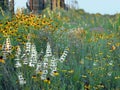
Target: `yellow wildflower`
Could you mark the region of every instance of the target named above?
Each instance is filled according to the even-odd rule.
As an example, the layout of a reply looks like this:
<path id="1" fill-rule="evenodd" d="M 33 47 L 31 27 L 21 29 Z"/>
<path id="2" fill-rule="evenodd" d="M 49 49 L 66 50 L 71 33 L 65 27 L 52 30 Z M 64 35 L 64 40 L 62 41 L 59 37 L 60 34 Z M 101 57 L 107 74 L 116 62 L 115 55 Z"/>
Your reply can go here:
<path id="1" fill-rule="evenodd" d="M 4 65 L 5 61 L 1 55 L 0 58 L 0 63 L 3 63 Z"/>
<path id="2" fill-rule="evenodd" d="M 120 46 L 120 43 L 118 43 L 114 44 L 118 47 Z"/>
<path id="3" fill-rule="evenodd" d="M 104 85 L 101 84 L 96 86 L 100 87 L 98 88 L 104 88 Z"/>
<path id="4" fill-rule="evenodd" d="M 41 74 L 44 72 L 40 71 L 37 73 L 41 75 Z"/>
<path id="5" fill-rule="evenodd" d="M 82 75 L 83 78 L 86 78 L 88 76 Z"/>
<path id="6" fill-rule="evenodd" d="M 54 76 L 58 76 L 60 74 L 58 72 L 54 71 L 53 75 L 54 73 Z"/>
<path id="7" fill-rule="evenodd" d="M 85 90 L 89 90 L 90 89 L 90 85 L 86 85 L 84 86 Z"/>
<path id="8" fill-rule="evenodd" d="M 37 78 L 35 74 L 34 76 L 33 74 L 32 79 L 36 79 Z"/>
<path id="9" fill-rule="evenodd" d="M 51 82 L 50 83 L 50 78 L 48 78 L 44 80 L 44 82 L 50 84 Z"/>
<path id="10" fill-rule="evenodd" d="M 62 72 L 67 72 L 67 70 L 62 70 Z"/>
<path id="11" fill-rule="evenodd" d="M 110 48 L 113 50 L 117 49 L 116 48 L 114 45 Z"/>
<path id="12" fill-rule="evenodd" d="M 0 51 L 2 48 L 2 44 L 0 44 Z"/>
<path id="13" fill-rule="evenodd" d="M 74 70 L 70 70 L 70 71 L 67 72 L 70 73 L 72 73 L 70 74 L 74 73 Z"/>

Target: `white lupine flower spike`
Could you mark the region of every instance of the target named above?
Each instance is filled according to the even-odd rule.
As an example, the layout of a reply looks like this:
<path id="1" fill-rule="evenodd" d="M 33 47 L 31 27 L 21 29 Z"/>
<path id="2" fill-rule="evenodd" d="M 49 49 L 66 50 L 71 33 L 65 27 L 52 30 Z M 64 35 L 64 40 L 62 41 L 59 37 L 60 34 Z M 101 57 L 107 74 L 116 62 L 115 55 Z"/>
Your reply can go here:
<path id="1" fill-rule="evenodd" d="M 2 48 L 3 55 L 3 59 L 6 59 L 6 55 L 11 53 L 12 49 L 12 47 L 11 42 L 9 37 L 7 37 L 5 42 L 3 43 Z"/>
<path id="2" fill-rule="evenodd" d="M 29 40 L 26 44 L 26 48 L 25 51 L 27 55 L 30 55 L 31 46 L 31 42 Z"/>
<path id="3" fill-rule="evenodd" d="M 16 58 L 14 60 L 16 61 L 15 66 L 17 68 L 22 66 L 21 62 L 20 64 L 20 59 L 21 51 L 20 46 L 17 46 L 16 56 L 15 54 Z"/>
<path id="4" fill-rule="evenodd" d="M 47 42 L 46 55 L 48 57 L 52 56 L 52 54 L 51 47 L 49 42 Z"/>
<path id="5" fill-rule="evenodd" d="M 36 63 L 37 65 L 37 58 L 38 60 L 37 55 L 36 47 L 33 43 L 31 47 L 30 57 L 29 66 L 34 67 L 35 65 Z"/>
<path id="6" fill-rule="evenodd" d="M 70 49 L 66 48 L 63 53 L 61 57 L 60 58 L 60 62 L 63 62 L 65 60 L 68 53 L 68 50 Z"/>

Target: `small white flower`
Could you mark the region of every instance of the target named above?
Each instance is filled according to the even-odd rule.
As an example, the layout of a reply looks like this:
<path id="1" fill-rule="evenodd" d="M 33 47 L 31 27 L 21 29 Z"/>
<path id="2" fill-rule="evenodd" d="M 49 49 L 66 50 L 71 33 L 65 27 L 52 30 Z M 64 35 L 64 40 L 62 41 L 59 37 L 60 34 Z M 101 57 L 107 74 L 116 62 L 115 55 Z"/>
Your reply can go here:
<path id="1" fill-rule="evenodd" d="M 25 51 L 27 55 L 30 55 L 31 46 L 31 42 L 29 40 L 26 44 L 26 46 Z"/>
<path id="2" fill-rule="evenodd" d="M 29 62 L 29 66 L 31 67 L 35 67 L 35 64 L 31 62 Z"/>
<path id="3" fill-rule="evenodd" d="M 44 74 L 48 74 L 48 70 L 46 69 L 47 70 L 42 70 L 43 75 Z"/>
<path id="4" fill-rule="evenodd" d="M 21 60 L 18 58 L 13 59 L 16 61 L 17 61 Z"/>
<path id="5" fill-rule="evenodd" d="M 97 66 L 97 62 L 95 62 L 94 61 L 93 66 Z"/>
<path id="6" fill-rule="evenodd" d="M 22 74 L 20 72 L 18 75 L 19 84 L 22 85 L 26 84 L 26 80 L 24 79 Z"/>
<path id="7" fill-rule="evenodd" d="M 41 76 L 41 80 L 46 80 L 46 74 L 42 74 Z"/>
<path id="8" fill-rule="evenodd" d="M 36 70 L 40 70 L 42 67 L 42 63 L 40 62 L 38 62 L 36 68 Z"/>
<path id="9" fill-rule="evenodd" d="M 22 66 L 22 64 L 18 61 L 16 61 L 15 67 L 17 68 Z"/>
<path id="10" fill-rule="evenodd" d="M 48 63 L 43 63 L 43 68 L 48 68 Z"/>
<path id="11" fill-rule="evenodd" d="M 112 72 L 108 72 L 107 75 L 110 76 L 112 75 Z"/>
<path id="12" fill-rule="evenodd" d="M 23 64 L 26 65 L 28 64 L 28 59 L 26 55 L 23 59 Z"/>
<path id="13" fill-rule="evenodd" d="M 50 66 L 56 67 L 57 66 L 57 62 L 52 62 L 51 61 Z"/>
<path id="14" fill-rule="evenodd" d="M 51 71 L 55 70 L 56 71 L 57 71 L 57 67 L 50 66 Z"/>
<path id="15" fill-rule="evenodd" d="M 64 61 L 66 57 L 68 52 L 67 49 L 65 49 L 62 55 L 59 60 L 61 61 L 59 62 L 63 62 Z"/>
<path id="16" fill-rule="evenodd" d="M 110 60 L 109 65 L 113 65 L 113 61 L 111 61 Z"/>

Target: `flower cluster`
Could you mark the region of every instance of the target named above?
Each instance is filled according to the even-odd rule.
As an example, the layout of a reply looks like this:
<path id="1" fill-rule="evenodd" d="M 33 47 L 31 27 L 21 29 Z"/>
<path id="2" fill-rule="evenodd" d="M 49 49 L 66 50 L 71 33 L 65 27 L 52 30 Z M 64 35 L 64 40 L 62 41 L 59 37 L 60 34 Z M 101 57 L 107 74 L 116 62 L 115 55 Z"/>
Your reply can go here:
<path id="1" fill-rule="evenodd" d="M 21 62 L 20 64 L 20 59 L 21 51 L 20 46 L 17 46 L 17 50 L 15 56 L 17 58 L 13 59 L 16 61 L 15 66 L 17 68 L 22 66 Z"/>
<path id="2" fill-rule="evenodd" d="M 23 60 L 23 64 L 25 65 L 29 64 L 30 67 L 35 67 L 35 65 L 37 62 L 37 53 L 35 44 L 30 42 L 30 39 L 27 40 L 29 41 L 25 44 L 25 48 L 24 53 L 21 57 Z"/>
<path id="3" fill-rule="evenodd" d="M 50 44 L 51 43 L 47 42 L 46 54 L 44 56 L 43 61 L 39 61 L 38 65 L 37 63 L 36 74 L 40 73 L 41 74 L 41 78 L 42 80 L 46 80 L 48 78 L 46 77 L 50 75 L 54 77 L 55 76 L 59 75 L 59 73 L 57 71 L 57 63 L 59 62 L 63 62 L 65 59 L 67 55 L 68 51 L 68 49 L 65 49 L 65 50 L 60 58 L 60 59 L 54 57 L 56 56 L 52 55 L 52 51 L 50 45 Z"/>
<path id="4" fill-rule="evenodd" d="M 34 43 L 31 43 L 30 37 L 27 42 L 26 42 L 24 47 L 23 50 L 24 51 L 22 51 L 20 46 L 18 45 L 16 49 L 15 58 L 15 60 L 14 58 L 15 63 L 14 65 L 18 73 L 17 76 L 18 76 L 19 84 L 22 85 L 26 84 L 26 80 L 24 78 L 22 73 L 22 69 L 23 65 L 28 65 L 26 66 L 33 68 L 31 67 L 35 68 L 36 75 L 39 74 L 40 74 L 41 81 L 42 80 L 47 80 L 47 79 L 49 75 L 54 77 L 55 76 L 59 75 L 58 71 L 56 70 L 58 70 L 57 63 L 62 62 L 64 61 L 67 55 L 68 51 L 68 49 L 65 49 L 65 50 L 60 58 L 59 60 L 59 58 L 55 58 L 54 54 L 53 56 L 52 54 L 52 50 L 49 42 L 47 42 L 46 52 L 44 56 L 43 57 L 42 59 L 41 57 L 42 55 L 39 56 L 37 52 L 36 47 Z M 10 38 L 7 38 L 5 43 L 3 45 L 3 53 L 7 54 L 5 53 L 12 53 L 11 50 L 11 45 Z M 3 55 L 3 56 L 6 60 L 7 59 L 4 55 L 4 54 Z M 43 53 L 42 51 L 41 53 Z"/>
<path id="5" fill-rule="evenodd" d="M 11 53 L 12 49 L 12 47 L 11 42 L 9 37 L 8 36 L 2 46 L 3 59 L 6 59 L 6 56 Z"/>

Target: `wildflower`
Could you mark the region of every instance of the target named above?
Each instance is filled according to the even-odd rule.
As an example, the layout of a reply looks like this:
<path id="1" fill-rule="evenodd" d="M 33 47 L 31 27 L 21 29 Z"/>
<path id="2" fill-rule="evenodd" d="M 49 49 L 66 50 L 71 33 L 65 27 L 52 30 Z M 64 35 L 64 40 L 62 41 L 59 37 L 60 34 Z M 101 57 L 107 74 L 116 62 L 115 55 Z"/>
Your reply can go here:
<path id="1" fill-rule="evenodd" d="M 15 59 L 16 62 L 15 65 L 16 68 L 23 66 L 22 65 L 20 62 L 20 57 L 21 51 L 20 46 L 17 46 L 16 56 L 15 54 L 16 58 Z"/>
<path id="2" fill-rule="evenodd" d="M 85 90 L 90 90 L 90 85 L 87 83 L 86 82 L 84 86 Z"/>
<path id="3" fill-rule="evenodd" d="M 43 62 L 43 68 L 47 69 L 48 67 L 48 63 L 47 62 Z"/>
<path id="4" fill-rule="evenodd" d="M 112 75 L 112 72 L 108 72 L 107 75 L 110 76 Z"/>
<path id="5" fill-rule="evenodd" d="M 98 86 L 98 88 L 104 88 L 105 87 L 102 83 L 96 86 Z"/>
<path id="6" fill-rule="evenodd" d="M 113 61 L 111 61 L 110 60 L 109 65 L 113 65 Z"/>
<path id="7" fill-rule="evenodd" d="M 7 40 L 3 43 L 2 48 L 3 55 L 3 59 L 6 59 L 7 58 L 7 54 L 8 56 L 11 52 L 12 50 L 11 41 L 10 43 L 10 38 L 9 37 L 5 39 Z"/>
<path id="8" fill-rule="evenodd" d="M 30 41 L 29 40 L 26 44 L 26 48 L 25 51 L 27 55 L 30 55 L 31 45 Z"/>
<path id="9" fill-rule="evenodd" d="M 97 62 L 95 62 L 94 61 L 93 66 L 96 66 L 97 64 Z"/>
<path id="10" fill-rule="evenodd" d="M 20 46 L 17 46 L 17 53 L 15 54 L 20 55 L 21 53 L 21 51 Z"/>
<path id="11" fill-rule="evenodd" d="M 31 55 L 30 53 L 30 59 L 29 66 L 34 67 L 37 62 L 37 53 L 36 48 L 34 44 L 32 44 L 31 49 L 31 53 L 30 51 Z"/>
<path id="12" fill-rule="evenodd" d="M 26 80 L 24 79 L 22 74 L 20 72 L 18 75 L 19 84 L 22 85 L 26 84 Z"/>
<path id="13" fill-rule="evenodd" d="M 50 65 L 49 65 L 51 70 L 54 70 L 52 69 L 57 68 L 57 62 L 51 62 Z"/>
<path id="14" fill-rule="evenodd" d="M 41 80 L 46 80 L 46 74 L 42 74 L 41 76 Z"/>
<path id="15" fill-rule="evenodd" d="M 48 57 L 45 55 L 43 59 L 44 61 L 44 62 L 48 63 Z"/>
<path id="16" fill-rule="evenodd" d="M 116 76 L 115 79 L 120 79 L 120 76 Z"/>
<path id="17" fill-rule="evenodd" d="M 107 45 L 111 45 L 111 42 L 108 42 Z"/>
<path id="18" fill-rule="evenodd" d="M 42 70 L 41 79 L 42 80 L 46 80 L 46 77 L 48 73 L 48 70 L 46 69 L 44 70 Z"/>
<path id="19" fill-rule="evenodd" d="M 12 46 L 11 45 L 10 38 L 8 38 L 10 37 L 6 38 L 6 40 L 3 45 L 2 48 L 3 53 L 11 53 Z"/>
<path id="20" fill-rule="evenodd" d="M 70 71 L 67 72 L 70 73 L 72 73 L 70 74 L 74 73 L 74 70 L 70 70 Z"/>
<path id="21" fill-rule="evenodd" d="M 0 56 L 0 61 L 1 63 L 5 63 L 5 59 L 4 61 L 3 56 Z"/>
<path id="22" fill-rule="evenodd" d="M 39 72 L 36 72 L 41 75 L 43 74 L 41 69 Z"/>
<path id="23" fill-rule="evenodd" d="M 37 77 L 38 76 L 34 75 L 33 74 L 32 79 L 36 79 Z"/>
<path id="24" fill-rule="evenodd" d="M 23 64 L 27 65 L 28 63 L 28 59 L 26 55 L 24 54 L 26 56 L 20 58 L 23 58 Z"/>
<path id="25" fill-rule="evenodd" d="M 48 78 L 43 81 L 47 83 L 50 84 L 51 83 L 50 80 L 49 76 Z"/>
<path id="26" fill-rule="evenodd" d="M 56 71 L 55 70 L 53 74 L 55 75 L 53 76 L 58 76 L 60 74 Z"/>
<path id="27" fill-rule="evenodd" d="M 50 44 L 51 43 L 47 42 L 46 55 L 48 57 L 52 56 L 52 52 L 51 49 Z"/>
<path id="28" fill-rule="evenodd" d="M 62 72 L 67 72 L 67 70 L 62 70 Z"/>
<path id="29" fill-rule="evenodd" d="M 57 61 L 53 56 L 50 62 L 50 66 L 49 64 L 51 70 L 57 70 Z"/>
<path id="30" fill-rule="evenodd" d="M 88 77 L 86 75 L 82 75 L 83 79 L 84 78 Z"/>
<path id="31" fill-rule="evenodd" d="M 61 57 L 60 58 L 60 62 L 63 62 L 65 59 L 68 53 L 68 49 L 65 49 Z"/>
<path id="32" fill-rule="evenodd" d="M 42 70 L 42 73 L 47 75 L 48 74 L 48 70 L 46 69 L 47 70 Z"/>
<path id="33" fill-rule="evenodd" d="M 22 66 L 20 62 L 18 61 L 16 61 L 15 67 L 17 68 Z"/>
<path id="34" fill-rule="evenodd" d="M 5 63 L 5 60 L 1 59 L 0 60 L 1 63 Z"/>
<path id="35" fill-rule="evenodd" d="M 100 52 L 99 51 L 99 55 L 102 55 L 104 53 Z"/>
<path id="36" fill-rule="evenodd" d="M 81 59 L 80 62 L 80 64 L 84 64 L 84 59 Z"/>
<path id="37" fill-rule="evenodd" d="M 115 79 L 118 79 L 118 77 L 115 77 Z"/>
<path id="38" fill-rule="evenodd" d="M 114 45 L 110 48 L 113 50 L 117 49 L 116 48 Z"/>
<path id="39" fill-rule="evenodd" d="M 54 77 L 54 76 L 58 76 L 60 74 L 56 71 L 58 70 L 52 70 L 50 74 L 50 75 Z"/>
<path id="40" fill-rule="evenodd" d="M 120 45 L 119 41 L 118 43 L 115 44 L 118 48 Z"/>
<path id="41" fill-rule="evenodd" d="M 38 62 L 36 68 L 36 73 L 40 73 L 40 72 L 42 68 L 42 63 L 40 62 Z"/>
<path id="42" fill-rule="evenodd" d="M 2 44 L 0 44 L 0 51 L 2 48 Z"/>

